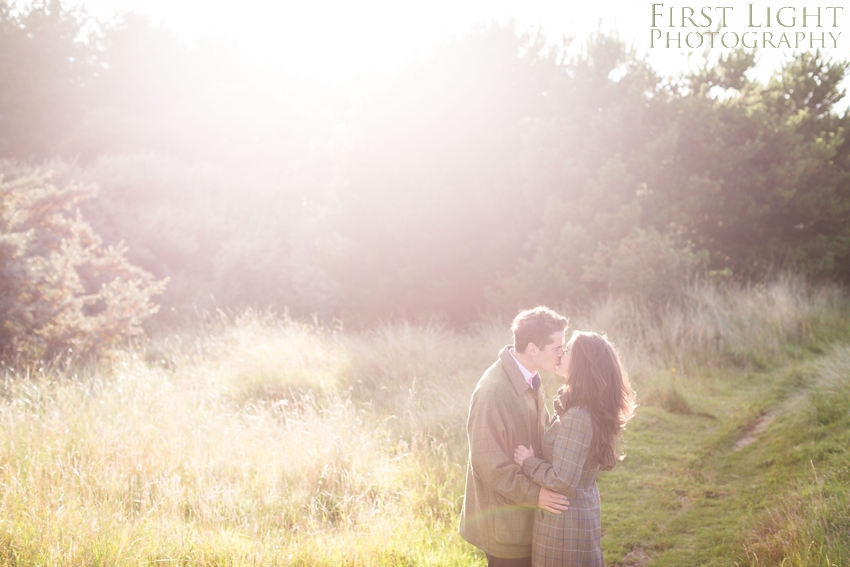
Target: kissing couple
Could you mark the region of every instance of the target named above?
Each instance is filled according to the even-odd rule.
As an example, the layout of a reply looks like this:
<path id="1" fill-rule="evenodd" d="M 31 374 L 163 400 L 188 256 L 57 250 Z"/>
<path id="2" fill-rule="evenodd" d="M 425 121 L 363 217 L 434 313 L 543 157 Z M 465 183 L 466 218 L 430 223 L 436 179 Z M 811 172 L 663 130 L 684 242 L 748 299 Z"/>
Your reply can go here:
<path id="1" fill-rule="evenodd" d="M 616 350 L 603 335 L 575 330 L 567 342 L 568 320 L 547 307 L 538 307 L 518 313 L 512 324 L 514 344 L 503 347 L 496 362 L 485 371 L 472 395 L 467 426 L 469 453 L 465 494 L 459 530 L 462 537 L 485 553 L 489 567 L 603 566 L 600 499 L 596 479 L 600 470 L 611 470 L 620 459 L 615 443 L 635 409 L 635 395 Z M 555 372 L 564 378 L 554 402 L 555 414 L 549 417 L 539 371 Z"/>

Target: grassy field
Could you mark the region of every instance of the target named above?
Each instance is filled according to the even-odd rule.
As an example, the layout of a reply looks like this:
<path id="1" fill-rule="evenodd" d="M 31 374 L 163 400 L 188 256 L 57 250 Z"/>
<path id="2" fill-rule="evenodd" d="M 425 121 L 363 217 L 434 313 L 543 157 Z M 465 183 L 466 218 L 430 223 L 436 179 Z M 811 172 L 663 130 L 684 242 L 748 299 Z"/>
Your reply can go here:
<path id="1" fill-rule="evenodd" d="M 353 332 L 249 311 L 234 317 L 219 313 L 140 348 L 114 353 L 111 359 L 87 366 L 17 360 L 3 365 L 0 389 L 0 565 L 484 565 L 483 555 L 456 535 L 466 464 L 465 421 L 469 397 L 478 378 L 510 337 L 507 321 L 491 320 L 459 333 L 436 321 L 387 324 L 374 330 Z M 612 472 L 600 474 L 605 554 L 608 565 L 643 566 L 722 565 L 850 565 L 850 300 L 842 290 L 783 279 L 770 286 L 741 288 L 702 284 L 685 289 L 682 299 L 657 312 L 624 299 L 608 300 L 572 317 L 571 327 L 605 331 L 620 349 L 641 404 L 625 435 L 626 460 Z M 545 376 L 546 391 L 555 393 L 557 376 Z"/>

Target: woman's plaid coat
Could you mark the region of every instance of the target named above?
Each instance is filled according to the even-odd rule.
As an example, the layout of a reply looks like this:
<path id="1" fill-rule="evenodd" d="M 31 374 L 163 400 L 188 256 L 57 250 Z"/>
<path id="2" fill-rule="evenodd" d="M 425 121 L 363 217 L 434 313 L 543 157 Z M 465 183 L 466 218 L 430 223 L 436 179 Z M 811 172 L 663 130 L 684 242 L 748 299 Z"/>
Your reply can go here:
<path id="1" fill-rule="evenodd" d="M 568 496 L 570 503 L 569 510 L 558 515 L 539 510 L 535 514 L 532 542 L 532 563 L 534 567 L 565 566 L 604 566 L 601 544 L 601 517 L 600 500 L 596 480 L 601 465 L 589 453 L 593 430 L 590 414 L 582 408 L 574 407 L 569 409 L 561 417 L 556 417 L 543 436 L 542 445 L 542 458 L 532 457 L 525 460 L 522 467 L 523 473 L 536 483 Z"/>

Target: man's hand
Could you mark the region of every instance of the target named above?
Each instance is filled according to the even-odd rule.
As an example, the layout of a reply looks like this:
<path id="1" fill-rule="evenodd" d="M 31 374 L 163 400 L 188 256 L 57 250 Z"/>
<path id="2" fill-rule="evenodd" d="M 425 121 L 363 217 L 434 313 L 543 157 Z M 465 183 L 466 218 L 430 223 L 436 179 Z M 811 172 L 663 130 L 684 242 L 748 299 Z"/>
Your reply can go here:
<path id="1" fill-rule="evenodd" d="M 566 496 L 552 491 L 544 487 L 541 487 L 538 500 L 538 507 L 555 514 L 558 514 L 569 509 L 569 502 Z"/>

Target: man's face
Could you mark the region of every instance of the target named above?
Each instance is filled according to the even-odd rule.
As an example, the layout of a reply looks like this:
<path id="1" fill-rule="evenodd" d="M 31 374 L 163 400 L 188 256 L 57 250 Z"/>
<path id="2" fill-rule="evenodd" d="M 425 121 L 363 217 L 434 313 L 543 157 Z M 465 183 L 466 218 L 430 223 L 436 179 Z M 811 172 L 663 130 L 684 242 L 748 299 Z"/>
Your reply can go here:
<path id="1" fill-rule="evenodd" d="M 547 345 L 542 348 L 535 346 L 535 350 L 534 363 L 537 368 L 550 372 L 555 372 L 560 363 L 564 354 L 565 336 L 565 332 L 556 332 L 549 336 Z"/>

